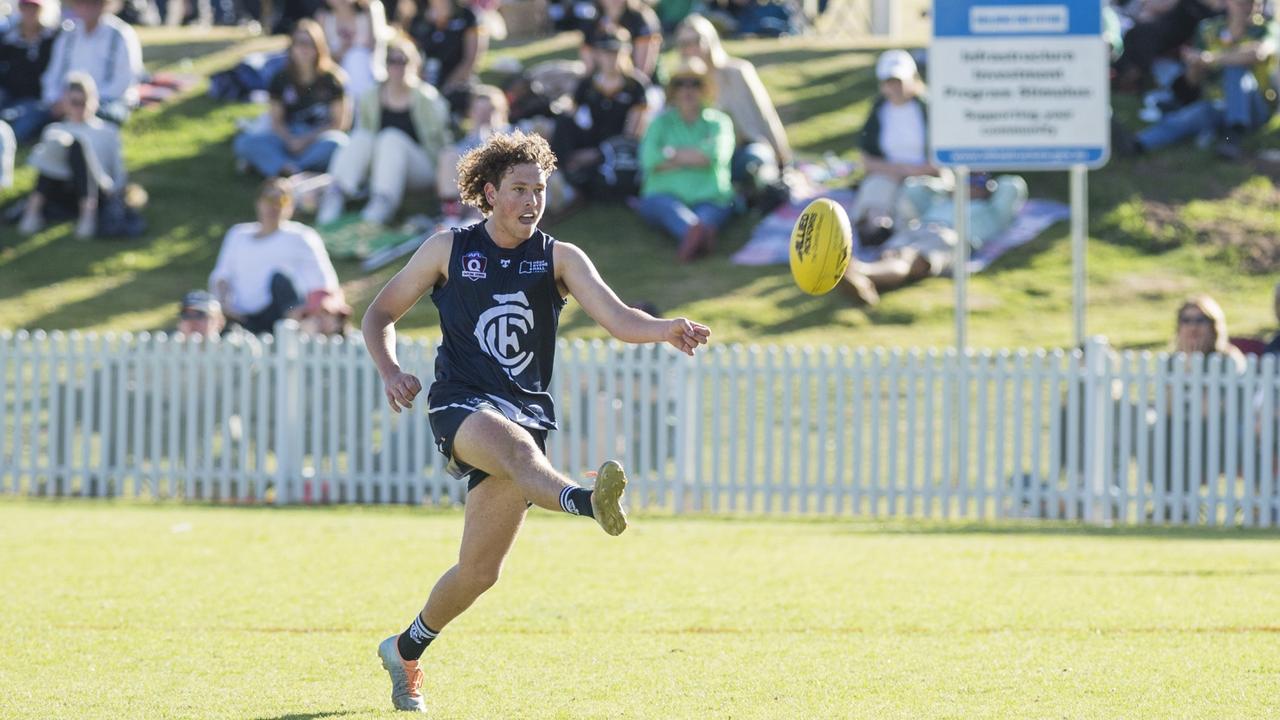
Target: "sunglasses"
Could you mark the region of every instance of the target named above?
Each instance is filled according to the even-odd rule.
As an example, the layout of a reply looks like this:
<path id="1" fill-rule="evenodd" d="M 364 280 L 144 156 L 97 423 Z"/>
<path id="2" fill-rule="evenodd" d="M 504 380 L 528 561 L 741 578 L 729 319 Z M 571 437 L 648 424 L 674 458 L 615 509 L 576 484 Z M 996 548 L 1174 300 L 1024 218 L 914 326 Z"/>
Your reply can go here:
<path id="1" fill-rule="evenodd" d="M 86 99 L 81 99 L 69 98 L 67 101 L 67 105 L 72 107 L 81 108 L 86 107 Z"/>
<path id="2" fill-rule="evenodd" d="M 406 65 L 408 61 L 407 57 L 402 55 L 388 55 L 385 62 L 389 65 Z"/>
<path id="3" fill-rule="evenodd" d="M 206 319 L 209 315 L 205 312 L 200 310 L 190 309 L 181 311 L 180 316 L 181 319 L 190 320 L 195 320 Z"/>
<path id="4" fill-rule="evenodd" d="M 292 38 L 292 44 L 295 46 L 301 46 L 310 48 L 314 48 L 315 44 L 309 36 L 300 36 Z"/>
<path id="5" fill-rule="evenodd" d="M 697 79 L 677 79 L 671 82 L 672 89 L 681 89 L 686 88 L 701 89 L 703 85 L 702 81 Z"/>
<path id="6" fill-rule="evenodd" d="M 1213 322 L 1209 317 L 1202 315 L 1195 315 L 1191 316 L 1185 315 L 1180 315 L 1177 322 L 1181 325 L 1209 325 Z"/>

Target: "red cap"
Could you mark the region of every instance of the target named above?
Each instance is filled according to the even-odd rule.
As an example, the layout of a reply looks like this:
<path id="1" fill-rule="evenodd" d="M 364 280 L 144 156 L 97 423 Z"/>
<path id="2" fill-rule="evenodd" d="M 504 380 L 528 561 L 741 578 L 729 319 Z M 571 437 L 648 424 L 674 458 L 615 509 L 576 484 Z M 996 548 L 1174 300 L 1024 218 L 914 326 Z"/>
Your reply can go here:
<path id="1" fill-rule="evenodd" d="M 24 5 L 29 5 L 40 6 L 43 4 L 43 0 L 19 0 L 19 6 Z"/>

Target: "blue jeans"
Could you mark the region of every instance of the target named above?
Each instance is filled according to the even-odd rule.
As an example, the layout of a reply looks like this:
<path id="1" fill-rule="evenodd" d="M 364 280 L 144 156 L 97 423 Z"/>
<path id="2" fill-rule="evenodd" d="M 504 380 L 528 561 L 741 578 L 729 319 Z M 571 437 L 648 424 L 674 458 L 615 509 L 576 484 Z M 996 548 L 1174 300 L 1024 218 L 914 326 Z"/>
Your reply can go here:
<path id="1" fill-rule="evenodd" d="M 709 202 L 697 203 L 691 207 L 672 195 L 658 194 L 639 198 L 636 210 L 645 221 L 665 231 L 677 240 L 681 240 L 694 225 L 700 223 L 718 231 L 731 217 L 733 210 L 732 204 L 721 205 Z"/>
<path id="2" fill-rule="evenodd" d="M 0 120 L 10 124 L 18 143 L 24 143 L 37 137 L 42 129 L 51 121 L 51 115 L 38 98 L 21 98 L 11 100 L 0 91 Z"/>
<path id="3" fill-rule="evenodd" d="M 299 153 L 291 154 L 282 138 L 274 132 L 254 133 L 242 133 L 233 140 L 233 151 L 237 158 L 244 159 L 265 177 L 279 176 L 286 165 L 291 165 L 298 171 L 312 170 L 322 172 L 327 169 L 331 157 L 337 149 L 347 144 L 348 136 L 341 131 L 331 130 L 323 133 Z M 294 128 L 295 133 L 305 132 L 305 128 Z"/>
<path id="4" fill-rule="evenodd" d="M 1200 100 L 1169 114 L 1157 123 L 1137 133 L 1137 140 L 1145 150 L 1155 150 L 1195 136 L 1219 134 L 1225 128 L 1242 127 L 1248 130 L 1255 130 L 1269 119 L 1271 111 L 1250 68 L 1243 66 L 1224 67 L 1221 80 L 1224 97 L 1219 101 Z"/>

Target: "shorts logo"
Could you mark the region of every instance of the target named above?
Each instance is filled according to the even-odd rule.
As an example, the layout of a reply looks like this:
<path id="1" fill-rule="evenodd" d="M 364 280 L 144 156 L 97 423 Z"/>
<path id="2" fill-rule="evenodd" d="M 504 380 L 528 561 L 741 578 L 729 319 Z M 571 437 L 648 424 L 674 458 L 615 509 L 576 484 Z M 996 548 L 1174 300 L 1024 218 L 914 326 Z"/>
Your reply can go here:
<path id="1" fill-rule="evenodd" d="M 486 273 L 487 259 L 484 254 L 478 251 L 473 251 L 465 254 L 462 259 L 462 276 L 473 281 L 486 278 Z"/>
<path id="2" fill-rule="evenodd" d="M 524 348 L 525 340 L 530 337 L 533 330 L 533 314 L 524 291 L 511 294 L 496 294 L 492 297 L 499 304 L 479 315 L 474 334 L 482 350 L 498 362 L 513 378 L 527 368 L 534 358 L 533 353 Z"/>
<path id="3" fill-rule="evenodd" d="M 519 274 L 529 274 L 544 273 L 548 271 L 548 262 L 545 260 L 538 260 L 534 261 L 521 261 L 520 265 L 518 270 Z"/>

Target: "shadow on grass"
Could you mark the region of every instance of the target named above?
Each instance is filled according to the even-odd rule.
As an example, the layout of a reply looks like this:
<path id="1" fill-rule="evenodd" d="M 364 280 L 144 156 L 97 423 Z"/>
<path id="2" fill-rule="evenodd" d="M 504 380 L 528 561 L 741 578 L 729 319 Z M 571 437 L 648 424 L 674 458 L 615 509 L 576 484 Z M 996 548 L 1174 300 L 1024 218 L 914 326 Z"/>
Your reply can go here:
<path id="1" fill-rule="evenodd" d="M 229 37 L 219 40 L 188 41 L 146 45 L 145 64 L 147 70 L 153 72 L 186 59 L 194 60 L 218 53 L 244 43 L 246 38 Z"/>
<path id="2" fill-rule="evenodd" d="M 951 523 L 892 523 L 872 528 L 852 528 L 846 531 L 853 534 L 872 532 L 879 534 L 920 535 L 1077 536 L 1084 537 L 1157 539 L 1164 540 L 1219 540 L 1230 541 L 1266 539 L 1273 540 L 1280 538 L 1280 534 L 1275 530 L 1222 527 L 1121 526 L 1107 527 L 1085 525 L 1063 521 L 1062 525 L 1038 521 L 1022 523 L 1011 521 L 1004 523 L 959 522 Z"/>
<path id="3" fill-rule="evenodd" d="M 347 716 L 359 713 L 353 710 L 345 711 L 331 711 L 315 713 L 292 713 L 276 716 L 265 716 L 254 720 L 317 720 L 323 718 L 329 718 Z"/>

